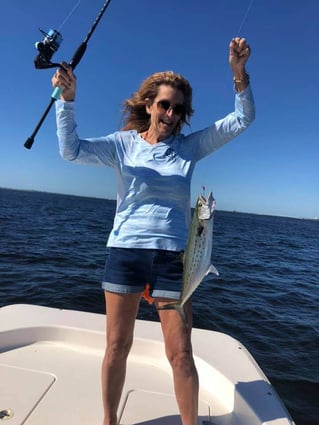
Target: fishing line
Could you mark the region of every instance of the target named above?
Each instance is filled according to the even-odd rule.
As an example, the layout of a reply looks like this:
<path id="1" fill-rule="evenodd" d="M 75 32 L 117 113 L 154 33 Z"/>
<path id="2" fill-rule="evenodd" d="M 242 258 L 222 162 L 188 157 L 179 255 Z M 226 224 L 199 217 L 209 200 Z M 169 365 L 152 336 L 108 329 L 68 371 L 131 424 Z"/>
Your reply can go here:
<path id="1" fill-rule="evenodd" d="M 78 0 L 78 2 L 76 4 L 66 17 L 58 29 L 59 32 L 63 26 L 72 15 L 73 14 L 75 10 L 78 6 L 81 1 L 82 0 Z"/>
<path id="2" fill-rule="evenodd" d="M 239 36 L 244 24 L 245 23 L 250 10 L 253 4 L 254 0 L 251 0 L 249 5 L 248 6 L 245 14 L 241 23 L 237 32 L 238 37 Z"/>

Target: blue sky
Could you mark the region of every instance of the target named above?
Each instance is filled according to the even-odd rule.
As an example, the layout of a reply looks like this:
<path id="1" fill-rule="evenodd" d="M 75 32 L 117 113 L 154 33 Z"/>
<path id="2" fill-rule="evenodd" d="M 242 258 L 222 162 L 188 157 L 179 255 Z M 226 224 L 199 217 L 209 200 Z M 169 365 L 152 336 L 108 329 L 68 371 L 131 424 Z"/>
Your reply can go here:
<path id="1" fill-rule="evenodd" d="M 87 52 L 76 70 L 78 80 L 77 103 L 78 132 L 81 137 L 105 136 L 121 127 L 121 102 L 133 93 L 144 78 L 154 72 L 168 70 L 179 72 L 189 79 L 193 88 L 195 114 L 191 122 L 192 131 L 204 128 L 233 110 L 232 76 L 228 64 L 228 43 L 234 35 L 245 36 L 253 49 L 247 68 L 250 74 L 257 108 L 257 119 L 246 132 L 201 162 L 194 173 L 192 188 L 193 202 L 203 185 L 214 192 L 218 209 L 307 218 L 319 217 L 319 120 L 318 111 L 319 78 L 318 31 L 319 1 L 315 0 L 233 0 L 113 0 L 90 41 Z M 50 99 L 52 70 L 36 70 L 32 64 L 37 52 L 33 44 L 43 38 L 38 29 L 59 28 L 64 40 L 53 61 L 69 60 L 89 29 L 103 4 L 103 0 L 82 0 L 61 29 L 61 25 L 78 0 L 1 0 L 0 50 L 2 55 L 1 76 L 0 179 L 0 187 L 36 190 L 115 199 L 116 190 L 113 169 L 75 165 L 62 160 L 58 153 L 54 113 L 53 109 L 44 123 L 31 150 L 24 149 L 23 143 L 32 132 Z M 248 9 L 247 19 L 242 22 Z"/>

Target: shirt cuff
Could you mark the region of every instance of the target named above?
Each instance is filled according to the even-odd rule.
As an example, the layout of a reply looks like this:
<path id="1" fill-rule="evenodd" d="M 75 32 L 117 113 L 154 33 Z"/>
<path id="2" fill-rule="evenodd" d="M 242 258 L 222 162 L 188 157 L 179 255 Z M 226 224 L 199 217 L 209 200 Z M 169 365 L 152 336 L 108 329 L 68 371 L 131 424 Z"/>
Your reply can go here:
<path id="1" fill-rule="evenodd" d="M 250 84 L 250 82 L 247 87 L 243 90 L 241 92 L 237 92 L 235 87 L 235 83 L 233 86 L 233 89 L 236 96 L 242 97 L 244 98 L 248 98 L 252 97 L 252 92 Z"/>

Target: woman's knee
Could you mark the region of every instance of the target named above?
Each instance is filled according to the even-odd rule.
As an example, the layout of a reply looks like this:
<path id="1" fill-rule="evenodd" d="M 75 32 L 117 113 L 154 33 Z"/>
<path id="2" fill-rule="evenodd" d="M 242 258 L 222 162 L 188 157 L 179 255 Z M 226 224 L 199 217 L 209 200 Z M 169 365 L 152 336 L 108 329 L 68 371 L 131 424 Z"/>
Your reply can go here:
<path id="1" fill-rule="evenodd" d="M 105 356 L 107 359 L 108 363 L 113 364 L 115 364 L 122 361 L 126 359 L 130 351 L 132 344 L 132 340 L 122 340 L 121 339 L 117 340 L 111 341 L 107 343 Z"/>
<path id="2" fill-rule="evenodd" d="M 167 357 L 172 368 L 177 371 L 177 370 L 182 372 L 187 375 L 192 374 L 193 374 L 195 367 L 194 361 L 191 350 L 182 350 L 175 352 L 167 353 Z"/>

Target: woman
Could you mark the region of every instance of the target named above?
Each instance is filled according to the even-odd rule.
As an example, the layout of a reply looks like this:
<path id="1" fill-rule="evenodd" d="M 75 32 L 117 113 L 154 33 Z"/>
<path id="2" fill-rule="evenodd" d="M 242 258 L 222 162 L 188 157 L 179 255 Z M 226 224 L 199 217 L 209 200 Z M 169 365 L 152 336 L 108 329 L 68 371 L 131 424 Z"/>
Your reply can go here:
<path id="1" fill-rule="evenodd" d="M 183 268 L 180 252 L 185 249 L 190 217 L 190 183 L 195 164 L 200 160 L 242 132 L 254 120 L 254 104 L 245 67 L 251 51 L 245 39 L 235 37 L 229 44 L 229 64 L 234 76 L 235 94 L 235 111 L 206 129 L 184 136 L 180 132 L 184 124 L 188 122 L 192 114 L 192 90 L 187 80 L 180 75 L 169 72 L 156 73 L 144 81 L 139 89 L 124 105 L 124 129 L 108 136 L 95 139 L 80 140 L 77 135 L 74 114 L 74 105 L 76 81 L 71 69 L 64 63 L 64 68 L 57 71 L 52 79 L 53 86 L 62 88 L 61 100 L 56 102 L 58 136 L 62 158 L 72 161 L 110 166 L 115 169 L 118 184 L 117 207 L 114 223 L 108 242 L 110 253 L 106 262 L 103 284 L 107 315 L 107 344 L 102 367 L 102 390 L 105 415 L 103 425 L 117 425 L 117 413 L 125 378 L 127 357 L 133 341 L 133 330 L 141 296 L 147 283 L 157 308 L 170 301 L 178 299 L 180 294 Z M 174 310 L 158 310 L 161 323 L 167 356 L 172 368 L 175 392 L 183 425 L 197 425 L 198 403 L 198 378 L 192 354 L 191 337 L 192 312 L 190 300 L 185 308 L 189 325 L 186 329 L 178 313 Z"/>

